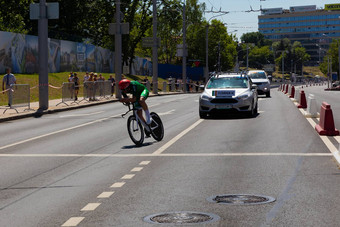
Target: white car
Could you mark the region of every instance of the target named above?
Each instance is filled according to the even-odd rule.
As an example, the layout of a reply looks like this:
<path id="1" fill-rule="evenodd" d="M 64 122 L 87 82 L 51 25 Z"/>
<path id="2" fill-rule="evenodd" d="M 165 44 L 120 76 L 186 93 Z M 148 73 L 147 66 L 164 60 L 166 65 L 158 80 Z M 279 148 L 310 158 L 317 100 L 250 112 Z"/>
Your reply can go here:
<path id="1" fill-rule="evenodd" d="M 203 93 L 199 96 L 199 112 L 200 118 L 206 118 L 208 114 L 219 113 L 237 113 L 244 112 L 252 117 L 256 115 L 258 111 L 258 103 L 257 86 L 253 84 L 247 75 L 235 74 L 221 74 L 211 77 L 208 81 Z"/>
<path id="2" fill-rule="evenodd" d="M 270 81 L 265 71 L 261 70 L 249 70 L 247 74 L 250 79 L 251 79 L 253 83 L 257 85 L 257 90 L 259 95 L 265 94 L 267 96 L 265 97 L 270 97 Z"/>

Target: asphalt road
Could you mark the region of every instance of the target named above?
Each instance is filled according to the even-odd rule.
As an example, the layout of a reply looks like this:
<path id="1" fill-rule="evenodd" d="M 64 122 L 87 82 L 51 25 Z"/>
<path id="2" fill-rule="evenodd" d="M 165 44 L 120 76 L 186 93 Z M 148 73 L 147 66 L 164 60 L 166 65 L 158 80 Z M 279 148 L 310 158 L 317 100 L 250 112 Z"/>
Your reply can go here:
<path id="1" fill-rule="evenodd" d="M 216 118 L 200 120 L 198 116 L 198 94 L 178 95 L 148 98 L 149 108 L 161 116 L 165 129 L 164 141 L 156 142 L 151 138 L 146 139 L 144 146 L 136 148 L 128 136 L 126 128 L 126 120 L 119 116 L 127 109 L 119 103 L 113 103 L 76 110 L 45 115 L 40 118 L 31 118 L 1 123 L 0 134 L 0 226 L 48 226 L 154 226 L 143 219 L 148 215 L 178 212 L 189 212 L 216 214 L 220 219 L 204 224 L 193 224 L 200 226 L 337 226 L 340 221 L 338 209 L 340 191 L 339 182 L 340 172 L 329 151 L 313 128 L 289 99 L 284 94 L 273 89 L 270 98 L 261 97 L 259 101 L 259 114 L 255 118 L 237 117 Z M 209 202 L 208 198 L 228 194 L 245 194 L 269 196 L 275 198 L 275 202 L 253 205 L 233 205 Z M 183 214 L 176 218 L 189 222 L 192 218 Z M 174 226 L 168 223 L 163 226 Z"/>

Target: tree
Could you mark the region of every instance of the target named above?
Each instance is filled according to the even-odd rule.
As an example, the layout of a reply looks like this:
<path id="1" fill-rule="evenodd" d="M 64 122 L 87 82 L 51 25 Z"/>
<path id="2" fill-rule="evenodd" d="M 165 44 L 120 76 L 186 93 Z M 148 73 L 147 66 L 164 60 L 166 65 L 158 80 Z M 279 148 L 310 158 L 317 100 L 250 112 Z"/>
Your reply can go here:
<path id="1" fill-rule="evenodd" d="M 270 63 L 269 59 L 271 58 L 272 54 L 271 50 L 270 50 L 269 46 L 258 47 L 256 45 L 254 48 L 253 47 L 249 53 L 249 67 L 253 68 L 262 69 L 265 64 L 269 64 Z"/>
<path id="2" fill-rule="evenodd" d="M 240 38 L 243 43 L 252 43 L 258 47 L 268 46 L 271 45 L 272 42 L 269 40 L 265 39 L 263 34 L 259 32 L 249 32 L 251 33 L 246 33 L 241 36 L 241 38 Z"/>
<path id="3" fill-rule="evenodd" d="M 30 3 L 33 3 L 33 0 L 10 0 L 12 1 L 4 0 L 0 0 L 0 30 L 3 31 L 19 33 L 27 34 L 31 31 L 30 26 L 31 22 L 29 18 L 29 7 Z"/>

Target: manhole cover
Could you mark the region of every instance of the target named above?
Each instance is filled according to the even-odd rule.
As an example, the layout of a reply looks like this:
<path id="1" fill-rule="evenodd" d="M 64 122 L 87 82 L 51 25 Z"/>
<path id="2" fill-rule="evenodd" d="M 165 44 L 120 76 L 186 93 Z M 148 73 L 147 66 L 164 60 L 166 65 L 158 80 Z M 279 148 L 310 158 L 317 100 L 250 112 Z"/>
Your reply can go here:
<path id="1" fill-rule="evenodd" d="M 213 196 L 207 199 L 207 200 L 211 202 L 218 203 L 234 205 L 246 205 L 259 204 L 263 204 L 272 202 L 276 201 L 274 200 L 276 199 L 268 196 L 258 195 L 237 194 L 236 194 L 229 194 L 225 195 L 221 195 Z"/>
<path id="2" fill-rule="evenodd" d="M 197 224 L 210 222 L 219 220 L 221 218 L 220 217 L 214 214 L 197 212 L 184 211 L 182 212 L 173 212 L 156 214 L 148 216 L 144 218 L 144 221 L 155 224 L 178 224 L 176 225 L 185 224 Z"/>

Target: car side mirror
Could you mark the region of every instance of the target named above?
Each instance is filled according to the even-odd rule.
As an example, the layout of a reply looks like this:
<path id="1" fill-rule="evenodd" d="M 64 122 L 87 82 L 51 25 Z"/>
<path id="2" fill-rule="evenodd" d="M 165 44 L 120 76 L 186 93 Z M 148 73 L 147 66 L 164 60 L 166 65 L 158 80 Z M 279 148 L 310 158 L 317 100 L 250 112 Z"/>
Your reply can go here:
<path id="1" fill-rule="evenodd" d="M 257 85 L 256 84 L 252 84 L 251 89 L 257 89 Z"/>

